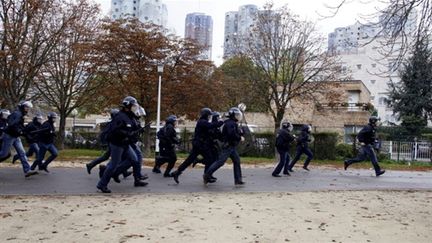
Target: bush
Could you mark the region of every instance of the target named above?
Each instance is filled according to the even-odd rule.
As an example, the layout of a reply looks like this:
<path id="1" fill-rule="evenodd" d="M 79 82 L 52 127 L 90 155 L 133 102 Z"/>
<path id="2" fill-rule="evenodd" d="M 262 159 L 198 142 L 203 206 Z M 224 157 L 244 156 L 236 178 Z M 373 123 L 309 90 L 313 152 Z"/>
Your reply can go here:
<path id="1" fill-rule="evenodd" d="M 350 158 L 356 157 L 355 156 L 353 152 L 353 145 L 345 144 L 341 143 L 336 145 L 336 153 L 338 158 L 343 158 L 341 159 Z"/>
<path id="2" fill-rule="evenodd" d="M 313 134 L 313 135 L 315 139 L 313 143 L 314 153 L 314 158 L 321 160 L 323 160 L 327 159 L 332 160 L 336 159 L 336 145 L 338 141 L 338 134 L 336 133 L 330 133 L 325 132 L 321 133 L 317 133 Z"/>

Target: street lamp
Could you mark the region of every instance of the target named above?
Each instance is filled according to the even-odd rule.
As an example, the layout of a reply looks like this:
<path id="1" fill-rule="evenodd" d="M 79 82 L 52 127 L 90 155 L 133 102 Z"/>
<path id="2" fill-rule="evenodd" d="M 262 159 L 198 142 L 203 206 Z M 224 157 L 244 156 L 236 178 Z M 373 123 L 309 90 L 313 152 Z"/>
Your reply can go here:
<path id="1" fill-rule="evenodd" d="M 72 140 L 74 148 L 75 148 L 75 125 L 76 123 L 75 124 L 76 119 L 75 121 L 77 114 L 78 116 L 78 112 L 77 109 L 73 109 L 70 114 L 71 114 L 72 118 L 73 116 L 72 132 Z"/>
<path id="2" fill-rule="evenodd" d="M 161 100 L 161 84 L 163 71 L 164 67 L 163 64 L 158 64 L 157 68 L 158 76 L 159 74 L 158 89 L 158 93 L 157 112 L 156 130 L 156 134 L 160 129 L 160 118 Z M 159 140 L 156 135 L 155 149 L 156 156 L 157 154 L 158 156 L 160 151 L 159 148 Z"/>

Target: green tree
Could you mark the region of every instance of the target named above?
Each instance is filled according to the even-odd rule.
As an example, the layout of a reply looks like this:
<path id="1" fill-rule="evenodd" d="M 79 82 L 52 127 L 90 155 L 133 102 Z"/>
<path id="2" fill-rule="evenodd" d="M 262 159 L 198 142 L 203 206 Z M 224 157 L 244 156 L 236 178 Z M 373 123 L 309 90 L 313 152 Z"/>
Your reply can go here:
<path id="1" fill-rule="evenodd" d="M 266 102 L 264 98 L 266 95 L 262 93 L 264 89 L 261 89 L 256 85 L 261 77 L 259 70 L 249 58 L 242 56 L 236 56 L 224 62 L 218 69 L 221 75 L 221 79 L 225 96 L 227 101 L 227 106 L 236 106 L 240 103 L 246 103 L 249 111 L 262 112 L 268 111 L 267 110 Z"/>
<path id="2" fill-rule="evenodd" d="M 389 103 L 400 120 L 402 120 L 402 126 L 414 136 L 419 135 L 421 129 L 427 125 L 428 113 L 430 117 L 432 105 L 431 101 L 432 95 L 432 73 L 430 72 L 432 69 L 432 55 L 427 38 L 418 38 L 415 44 L 412 56 L 407 60 L 405 62 L 400 72 L 401 81 L 397 84 L 393 82 L 389 83 L 390 90 L 389 99 Z"/>

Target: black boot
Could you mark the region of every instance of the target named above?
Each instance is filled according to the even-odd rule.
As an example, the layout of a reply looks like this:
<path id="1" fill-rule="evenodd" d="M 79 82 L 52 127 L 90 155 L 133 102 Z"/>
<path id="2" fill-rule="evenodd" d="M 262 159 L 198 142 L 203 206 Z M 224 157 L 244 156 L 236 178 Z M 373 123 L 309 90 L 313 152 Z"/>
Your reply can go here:
<path id="1" fill-rule="evenodd" d="M 103 187 L 97 186 L 97 190 L 98 189 L 103 193 L 111 193 L 111 190 L 106 187 Z"/>
<path id="2" fill-rule="evenodd" d="M 86 164 L 86 169 L 88 174 L 91 174 L 91 171 L 94 166 L 91 165 L 91 163 L 87 163 L 89 164 Z"/>
<path id="3" fill-rule="evenodd" d="M 385 173 L 385 170 L 381 170 L 377 172 L 376 173 L 377 178 L 378 177 Z"/>
<path id="4" fill-rule="evenodd" d="M 175 172 L 171 173 L 171 175 L 176 183 L 179 184 L 179 177 L 181 173 L 178 171 L 173 171 Z"/>
<path id="5" fill-rule="evenodd" d="M 117 174 L 118 175 L 113 175 L 112 178 L 116 183 L 121 183 L 120 178 L 119 180 L 119 175 Z"/>
<path id="6" fill-rule="evenodd" d="M 350 164 L 349 164 L 348 160 L 345 160 L 344 163 L 344 170 L 348 170 L 346 169 L 348 168 Z"/>
<path id="7" fill-rule="evenodd" d="M 162 173 L 159 167 L 155 166 L 154 167 L 152 171 L 154 173 L 158 174 Z"/>
<path id="8" fill-rule="evenodd" d="M 148 185 L 148 183 L 140 180 L 138 179 L 137 178 L 134 182 L 134 186 L 137 187 L 144 187 Z"/>
<path id="9" fill-rule="evenodd" d="M 31 176 L 36 175 L 39 173 L 35 171 L 27 171 L 29 172 L 25 173 L 25 176 L 26 178 Z"/>
<path id="10" fill-rule="evenodd" d="M 47 168 L 47 165 L 43 164 L 39 166 L 39 171 L 43 170 L 44 171 L 47 173 L 51 173 L 50 172 Z"/>

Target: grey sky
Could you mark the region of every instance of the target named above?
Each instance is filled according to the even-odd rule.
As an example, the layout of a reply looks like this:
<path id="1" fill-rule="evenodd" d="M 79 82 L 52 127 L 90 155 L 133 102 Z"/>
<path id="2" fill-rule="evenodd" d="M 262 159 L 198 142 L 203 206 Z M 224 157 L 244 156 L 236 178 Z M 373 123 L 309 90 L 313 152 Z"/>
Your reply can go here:
<path id="1" fill-rule="evenodd" d="M 222 62 L 224 31 L 224 20 L 225 12 L 238 10 L 239 6 L 247 4 L 254 4 L 261 8 L 269 0 L 162 0 L 167 4 L 168 10 L 168 28 L 174 30 L 177 35 L 184 37 L 184 28 L 185 18 L 188 13 L 195 12 L 202 12 L 212 16 L 214 22 L 213 39 L 213 59 L 218 66 Z M 335 6 L 340 0 L 273 0 L 276 6 L 287 4 L 292 11 L 302 17 L 311 21 L 317 22 L 318 29 L 325 37 L 337 27 L 353 24 L 357 19 L 361 20 L 363 16 L 375 12 L 376 4 L 377 1 L 357 1 L 353 1 L 342 9 L 337 16 L 332 18 L 323 19 L 316 13 L 328 14 L 330 10 L 325 7 L 326 4 Z M 111 0 L 93 0 L 100 4 L 104 14 L 108 14 L 110 9 Z"/>

